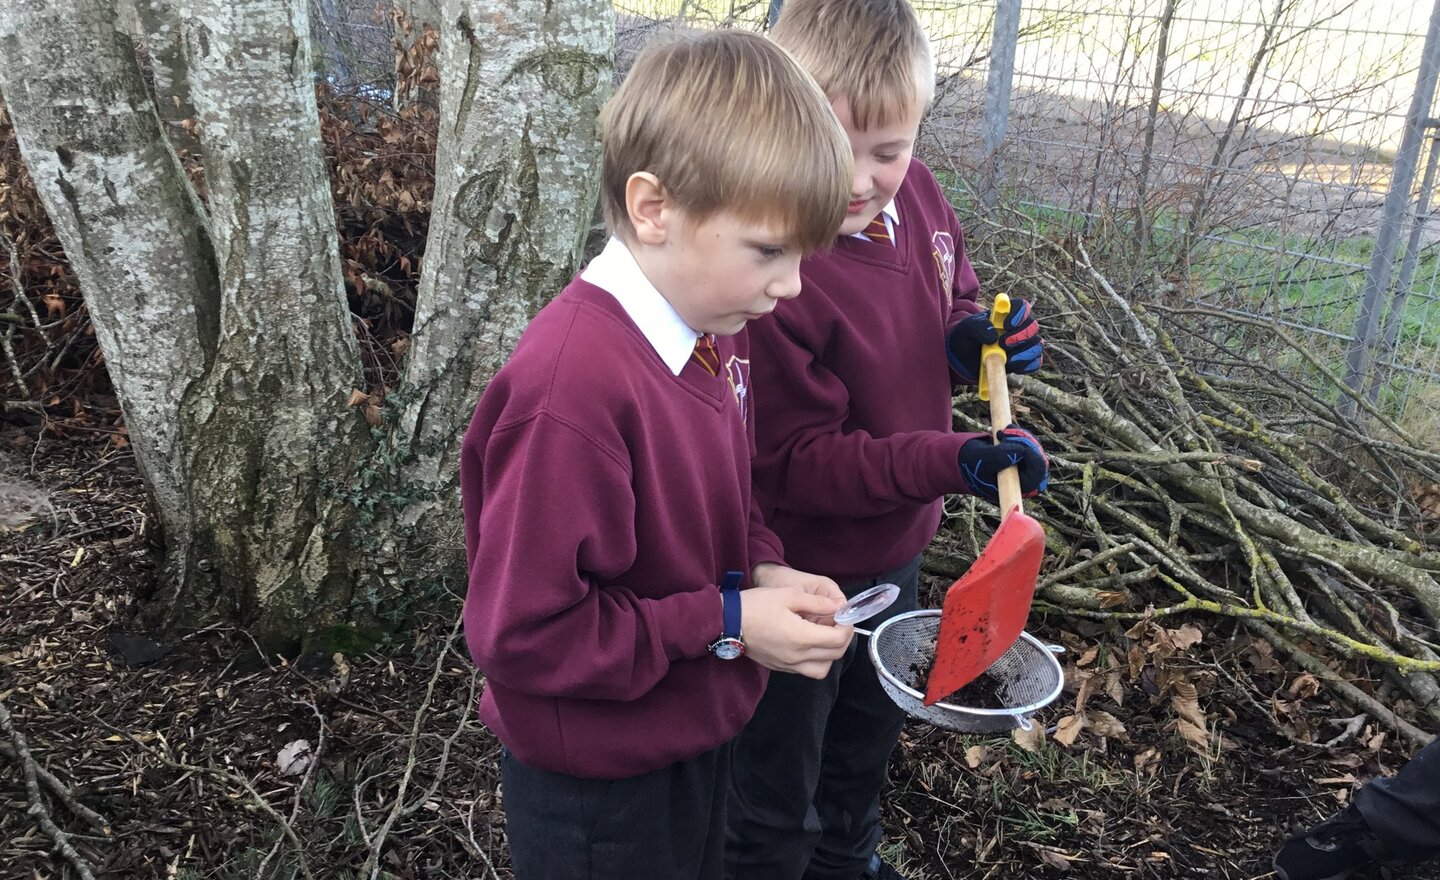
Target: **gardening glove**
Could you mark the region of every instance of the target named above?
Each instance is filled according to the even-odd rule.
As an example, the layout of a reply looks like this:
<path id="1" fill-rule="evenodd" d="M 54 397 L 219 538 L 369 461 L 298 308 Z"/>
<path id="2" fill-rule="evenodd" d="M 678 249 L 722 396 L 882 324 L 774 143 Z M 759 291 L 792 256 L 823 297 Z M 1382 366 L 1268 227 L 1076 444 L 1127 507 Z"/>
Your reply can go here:
<path id="1" fill-rule="evenodd" d="M 1006 319 L 1003 334 L 997 331 L 991 323 L 988 312 L 980 312 L 963 319 L 950 330 L 947 336 L 947 355 L 950 366 L 964 381 L 978 383 L 982 345 L 999 343 L 1007 355 L 1006 372 L 1010 374 L 1026 374 L 1036 372 L 1043 360 L 1043 342 L 1029 302 L 1022 299 L 1012 299 L 1012 308 Z"/>
<path id="2" fill-rule="evenodd" d="M 1036 496 L 1048 487 L 1048 459 L 1039 441 L 1029 432 L 1013 424 L 999 432 L 998 442 L 993 441 L 988 435 L 970 440 L 959 449 L 958 458 L 960 471 L 970 493 L 994 502 L 998 502 L 998 474 L 1010 466 L 1017 466 L 1022 496 L 1028 498 Z"/>

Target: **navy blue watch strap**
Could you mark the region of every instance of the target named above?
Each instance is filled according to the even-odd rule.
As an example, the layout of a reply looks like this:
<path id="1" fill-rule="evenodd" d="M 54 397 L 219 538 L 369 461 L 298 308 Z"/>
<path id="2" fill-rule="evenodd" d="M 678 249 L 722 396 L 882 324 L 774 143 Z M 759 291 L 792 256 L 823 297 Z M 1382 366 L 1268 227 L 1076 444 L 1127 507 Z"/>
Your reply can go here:
<path id="1" fill-rule="evenodd" d="M 723 611 L 723 622 L 722 637 L 734 638 L 739 636 L 741 631 L 741 611 L 739 587 L 743 578 L 743 572 L 737 571 L 727 571 L 721 585 L 721 592 Z"/>

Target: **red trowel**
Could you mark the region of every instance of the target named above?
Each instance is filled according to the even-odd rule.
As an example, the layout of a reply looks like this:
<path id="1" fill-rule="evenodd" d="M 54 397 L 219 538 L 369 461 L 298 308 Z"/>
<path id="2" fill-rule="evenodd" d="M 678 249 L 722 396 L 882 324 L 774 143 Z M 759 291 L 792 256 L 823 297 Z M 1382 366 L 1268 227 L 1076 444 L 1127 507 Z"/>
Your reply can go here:
<path id="1" fill-rule="evenodd" d="M 1026 622 L 1043 557 L 1046 536 L 1038 521 L 1022 512 L 1018 469 L 1011 467 L 999 473 L 998 492 L 1002 523 L 970 569 L 948 589 L 943 605 L 934 664 L 928 677 L 924 705 L 929 706 L 976 679 L 1018 640 Z M 1003 349 L 998 344 L 983 346 L 979 387 L 981 399 L 989 399 L 992 430 L 997 432 L 1011 424 L 1012 420 Z M 1011 307 L 1007 294 L 998 294 L 990 315 L 992 325 L 1001 330 Z"/>

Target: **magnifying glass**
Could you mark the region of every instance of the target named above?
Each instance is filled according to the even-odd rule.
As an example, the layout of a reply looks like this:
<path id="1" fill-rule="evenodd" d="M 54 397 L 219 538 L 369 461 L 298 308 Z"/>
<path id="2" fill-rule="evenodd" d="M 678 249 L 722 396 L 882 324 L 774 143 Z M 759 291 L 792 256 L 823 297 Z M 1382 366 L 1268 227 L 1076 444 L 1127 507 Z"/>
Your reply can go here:
<path id="1" fill-rule="evenodd" d="M 890 582 L 869 588 L 851 598 L 835 612 L 834 619 L 837 624 L 850 625 L 868 619 L 891 605 L 900 594 L 900 587 Z"/>

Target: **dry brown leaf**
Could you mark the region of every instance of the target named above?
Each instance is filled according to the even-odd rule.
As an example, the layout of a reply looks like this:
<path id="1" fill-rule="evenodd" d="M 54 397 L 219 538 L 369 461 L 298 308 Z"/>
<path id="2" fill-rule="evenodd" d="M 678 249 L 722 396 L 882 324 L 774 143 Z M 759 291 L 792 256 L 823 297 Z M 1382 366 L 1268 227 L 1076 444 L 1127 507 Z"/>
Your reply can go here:
<path id="1" fill-rule="evenodd" d="M 1178 629 L 1168 631 L 1172 643 L 1177 651 L 1185 651 L 1202 641 L 1203 635 L 1202 631 L 1193 624 L 1186 624 Z"/>
<path id="2" fill-rule="evenodd" d="M 336 679 L 332 684 L 332 692 L 337 692 L 345 688 L 349 682 L 352 669 L 343 653 L 335 652 L 332 656 L 332 666 Z"/>
<path id="3" fill-rule="evenodd" d="M 1071 863 L 1065 857 L 1058 853 L 1048 849 L 1040 849 L 1039 854 L 1042 861 L 1047 865 L 1060 871 L 1068 871 L 1071 867 Z"/>
<path id="4" fill-rule="evenodd" d="M 1129 651 L 1127 657 L 1127 663 L 1131 680 L 1138 682 L 1148 661 L 1144 652 L 1139 646 L 1132 646 Z"/>
<path id="5" fill-rule="evenodd" d="M 1124 706 L 1124 691 L 1119 672 L 1112 670 L 1105 675 L 1105 694 L 1118 706 Z"/>
<path id="6" fill-rule="evenodd" d="M 1197 693 L 1193 684 L 1184 680 L 1174 680 L 1170 682 L 1172 707 L 1179 716 L 1204 729 L 1208 723 L 1208 718 L 1199 705 Z"/>
<path id="7" fill-rule="evenodd" d="M 1266 673 L 1280 673 L 1285 671 L 1285 667 L 1274 659 L 1274 647 L 1269 643 L 1261 639 L 1251 638 L 1248 643 L 1247 656 L 1257 672 Z"/>
<path id="8" fill-rule="evenodd" d="M 1068 747 L 1072 745 L 1087 725 L 1087 720 L 1084 713 L 1079 713 L 1060 719 L 1053 739 Z"/>
<path id="9" fill-rule="evenodd" d="M 1199 753 L 1208 754 L 1210 741 L 1207 730 L 1184 718 L 1176 718 L 1176 724 L 1177 730 L 1190 747 Z"/>
<path id="10" fill-rule="evenodd" d="M 1078 688 L 1075 700 L 1075 712 L 1078 714 L 1083 712 L 1090 696 L 1094 692 L 1099 677 L 1093 672 L 1081 670 L 1077 672 L 1078 682 Z"/>
<path id="11" fill-rule="evenodd" d="M 976 769 L 982 765 L 988 758 L 988 748 L 983 745 L 976 745 L 967 749 L 965 753 L 965 763 L 971 769 Z"/>
<path id="12" fill-rule="evenodd" d="M 1309 673 L 1303 673 L 1292 682 L 1288 691 L 1297 699 L 1302 700 L 1317 695 L 1322 689 L 1321 682 L 1313 675 Z"/>
<path id="13" fill-rule="evenodd" d="M 1130 599 L 1130 595 L 1124 591 L 1098 591 L 1095 596 L 1101 608 L 1104 609 L 1123 606 L 1129 603 Z"/>
<path id="14" fill-rule="evenodd" d="M 1440 520 L 1440 484 L 1432 484 L 1412 489 L 1412 497 L 1423 515 L 1429 520 Z"/>
<path id="15" fill-rule="evenodd" d="M 1033 753 L 1040 752 L 1044 747 L 1046 734 L 1044 726 L 1035 724 L 1028 730 L 1018 728 L 1011 730 L 1011 737 L 1016 746 L 1027 752 Z"/>
<path id="16" fill-rule="evenodd" d="M 1102 710 L 1090 710 L 1087 714 L 1087 725 L 1091 732 L 1098 736 L 1123 740 L 1128 738 L 1127 730 L 1123 723 L 1109 713 Z"/>

